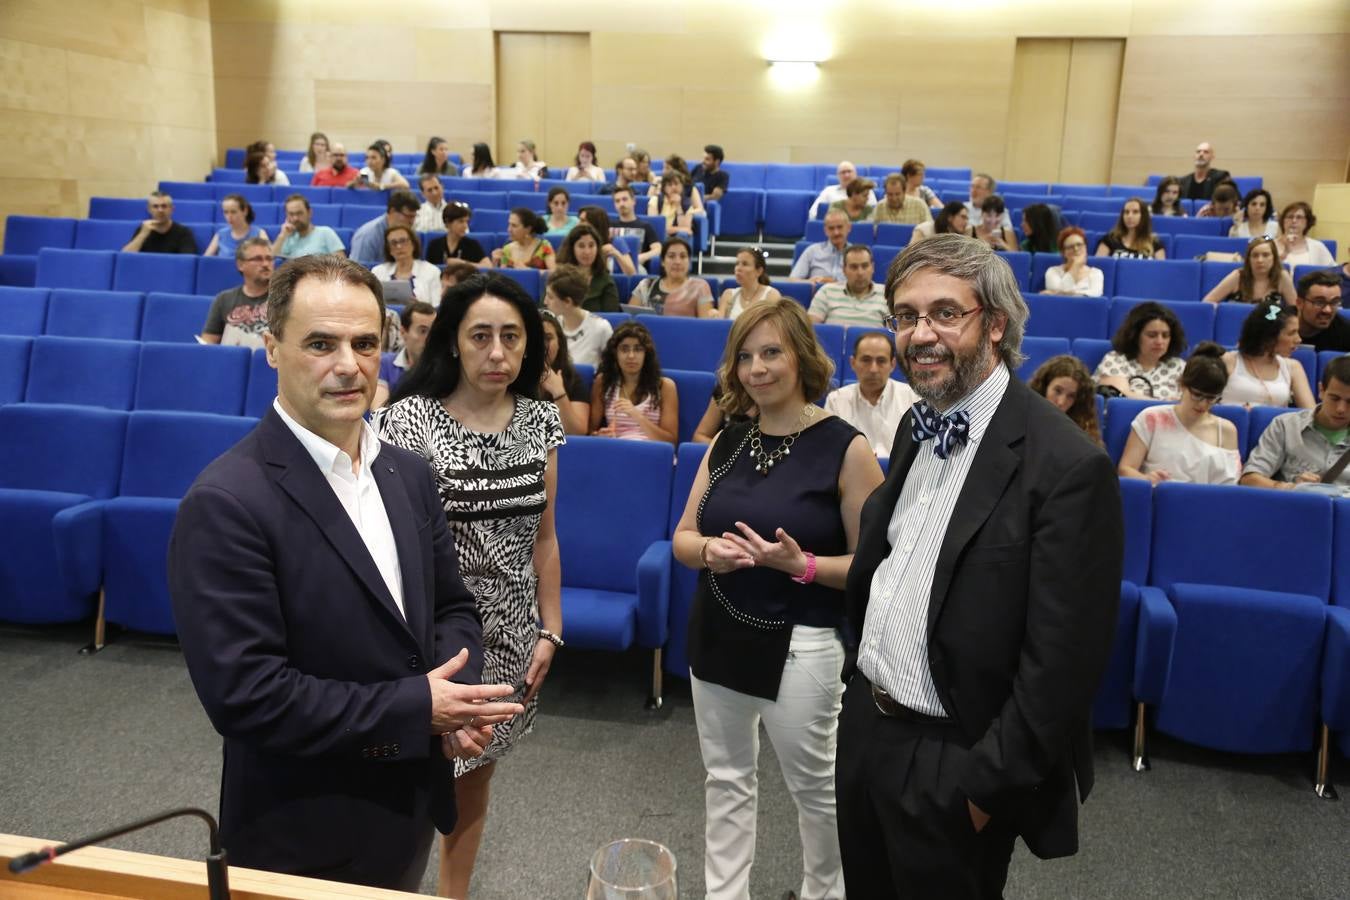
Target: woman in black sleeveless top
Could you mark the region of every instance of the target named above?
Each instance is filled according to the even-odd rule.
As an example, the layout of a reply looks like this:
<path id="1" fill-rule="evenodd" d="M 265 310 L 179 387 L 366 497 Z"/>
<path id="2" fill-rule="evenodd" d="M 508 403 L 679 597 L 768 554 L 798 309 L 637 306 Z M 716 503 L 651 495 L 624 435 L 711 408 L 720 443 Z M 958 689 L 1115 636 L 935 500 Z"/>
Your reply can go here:
<path id="1" fill-rule="evenodd" d="M 727 414 L 759 409 L 759 417 L 730 425 L 716 437 L 698 473 L 673 542 L 678 561 L 702 570 L 690 617 L 689 642 L 692 692 L 705 770 L 706 832 L 705 879 L 708 898 L 747 898 L 755 831 L 758 726 L 765 724 L 799 814 L 804 870 L 800 898 L 842 897 L 844 891 L 835 818 L 834 755 L 844 653 L 838 632 L 844 623 L 843 588 L 857 538 L 862 503 L 884 478 L 865 438 L 851 426 L 812 404 L 827 390 L 833 366 L 817 342 L 803 308 L 792 299 L 759 303 L 743 312 L 732 328 L 719 374 Z"/>

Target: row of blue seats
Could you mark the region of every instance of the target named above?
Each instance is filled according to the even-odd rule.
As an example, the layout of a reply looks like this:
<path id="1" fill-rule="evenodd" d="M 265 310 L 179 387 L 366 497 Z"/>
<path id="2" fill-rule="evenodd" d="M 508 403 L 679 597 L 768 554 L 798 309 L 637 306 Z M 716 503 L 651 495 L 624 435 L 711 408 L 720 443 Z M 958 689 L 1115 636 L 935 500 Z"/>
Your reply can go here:
<path id="1" fill-rule="evenodd" d="M 125 253 L 109 250 L 85 250 L 42 248 L 34 257 L 18 257 L 32 260 L 33 264 L 28 286 L 104 291 L 164 292 L 185 294 L 212 295 L 240 285 L 241 277 L 233 257 L 210 257 L 179 254 Z"/>

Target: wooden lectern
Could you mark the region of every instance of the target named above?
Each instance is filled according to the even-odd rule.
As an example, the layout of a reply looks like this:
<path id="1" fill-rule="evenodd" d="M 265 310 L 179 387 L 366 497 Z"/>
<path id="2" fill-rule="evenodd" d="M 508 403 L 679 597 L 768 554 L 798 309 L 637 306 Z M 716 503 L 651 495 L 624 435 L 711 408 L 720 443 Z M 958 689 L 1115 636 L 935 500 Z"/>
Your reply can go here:
<path id="1" fill-rule="evenodd" d="M 73 852 L 20 877 L 8 872 L 9 859 L 59 843 L 0 833 L 0 896 L 8 900 L 85 900 L 89 898 L 116 898 L 122 900 L 204 900 L 208 896 L 205 862 L 172 858 L 99 847 L 89 847 Z M 231 900 L 403 900 L 419 895 L 230 866 L 229 875 Z"/>

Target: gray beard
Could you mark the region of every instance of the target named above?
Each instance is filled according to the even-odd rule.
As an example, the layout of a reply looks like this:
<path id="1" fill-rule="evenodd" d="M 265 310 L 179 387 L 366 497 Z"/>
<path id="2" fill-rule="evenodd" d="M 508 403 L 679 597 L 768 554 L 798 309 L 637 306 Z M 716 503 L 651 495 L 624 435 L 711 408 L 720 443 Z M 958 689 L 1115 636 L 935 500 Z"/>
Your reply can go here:
<path id="1" fill-rule="evenodd" d="M 988 339 L 988 330 L 982 327 L 981 339 L 978 348 L 968 354 L 956 354 L 939 344 L 934 347 L 949 354 L 947 358 L 954 360 L 952 374 L 937 380 L 916 380 L 909 365 L 912 354 L 921 348 L 908 347 L 900 360 L 900 365 L 911 387 L 919 397 L 938 409 L 945 410 L 968 393 L 979 384 L 990 370 L 994 361 L 992 344 Z"/>

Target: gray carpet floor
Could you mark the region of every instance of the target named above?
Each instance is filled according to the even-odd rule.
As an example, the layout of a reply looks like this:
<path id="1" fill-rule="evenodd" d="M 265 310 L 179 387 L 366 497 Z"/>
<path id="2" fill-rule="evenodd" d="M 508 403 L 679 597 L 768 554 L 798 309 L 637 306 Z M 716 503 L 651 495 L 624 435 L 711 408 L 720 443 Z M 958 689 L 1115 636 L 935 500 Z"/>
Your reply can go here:
<path id="1" fill-rule="evenodd" d="M 1082 813 L 1082 851 L 1072 859 L 1037 861 L 1019 844 L 1010 874 L 1007 898 L 1325 898 L 1350 899 L 1350 802 L 1324 802 L 1311 793 L 1307 756 L 1251 757 L 1217 754 L 1157 737 L 1152 746 L 1153 771 L 1140 775 L 1130 771 L 1124 734 L 1098 735 L 1096 789 Z M 677 856 L 682 897 L 702 896 L 702 772 L 687 684 L 669 680 L 666 706 L 656 713 L 643 710 L 649 656 L 569 652 L 560 655 L 544 694 L 535 732 L 498 769 L 482 855 L 473 881 L 473 900 L 582 897 L 590 852 L 610 839 L 641 836 L 665 843 Z M 77 655 L 88 629 L 0 629 L 0 831 L 67 840 L 172 806 L 195 803 L 214 811 L 218 800 L 219 741 L 196 700 L 176 644 L 157 640 L 122 638 L 94 657 Z M 801 879 L 794 811 L 766 739 L 761 761 L 758 855 L 751 884 L 754 897 L 777 898 Z M 117 840 L 114 847 L 188 858 L 204 853 L 205 837 L 196 823 L 181 821 Z M 1350 765 L 1340 759 L 1340 771 L 1350 788 Z M 434 888 L 434 859 L 423 890 Z"/>

